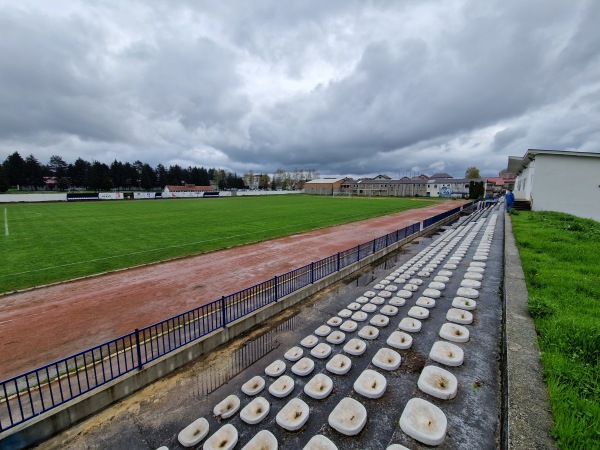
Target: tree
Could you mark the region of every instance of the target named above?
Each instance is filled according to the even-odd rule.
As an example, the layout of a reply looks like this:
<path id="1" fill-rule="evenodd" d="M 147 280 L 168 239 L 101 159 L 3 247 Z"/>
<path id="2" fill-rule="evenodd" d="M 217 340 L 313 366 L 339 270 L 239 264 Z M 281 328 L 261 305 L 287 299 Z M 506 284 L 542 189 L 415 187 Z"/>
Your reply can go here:
<path id="1" fill-rule="evenodd" d="M 113 184 L 110 175 L 110 169 L 106 164 L 94 161 L 88 171 L 88 178 L 87 183 L 88 187 L 92 190 L 98 191 L 105 190 L 109 190 L 113 188 Z"/>
<path id="2" fill-rule="evenodd" d="M 82 158 L 78 158 L 73 164 L 70 164 L 67 170 L 67 174 L 71 181 L 72 185 L 78 188 L 87 188 L 87 183 L 88 171 L 91 165 L 88 161 L 83 160 Z"/>
<path id="3" fill-rule="evenodd" d="M 226 175 L 224 170 L 220 169 L 216 170 L 214 170 L 213 180 L 218 187 L 218 189 L 222 190 L 226 188 L 227 187 L 226 182 Z"/>
<path id="4" fill-rule="evenodd" d="M 476 179 L 481 178 L 479 169 L 474 166 L 472 166 L 467 168 L 465 174 L 465 178 L 470 179 Z"/>
<path id="5" fill-rule="evenodd" d="M 469 183 L 469 199 L 476 199 L 483 198 L 485 193 L 484 181 L 477 182 L 471 181 Z"/>
<path id="6" fill-rule="evenodd" d="M 126 179 L 124 171 L 124 165 L 120 162 L 115 159 L 111 164 L 109 170 L 110 176 L 113 183 L 114 187 L 120 190 L 121 189 L 125 188 L 126 184 Z"/>
<path id="7" fill-rule="evenodd" d="M 283 183 L 284 185 L 286 173 L 285 172 L 282 168 L 279 168 L 274 172 L 272 182 L 272 188 L 275 189 L 282 189 Z"/>
<path id="8" fill-rule="evenodd" d="M 32 153 L 25 160 L 25 182 L 27 185 L 32 187 L 36 190 L 40 187 L 44 187 L 44 167 L 37 159 Z"/>
<path id="9" fill-rule="evenodd" d="M 156 183 L 158 187 L 163 188 L 168 184 L 168 177 L 166 168 L 161 164 L 160 163 L 156 166 L 155 173 Z"/>
<path id="10" fill-rule="evenodd" d="M 254 171 L 250 170 L 243 175 L 243 179 L 245 186 L 251 189 L 255 189 L 254 182 Z"/>
<path id="11" fill-rule="evenodd" d="M 269 190 L 270 178 L 268 174 L 264 174 L 260 176 L 259 183 L 259 189 Z"/>
<path id="12" fill-rule="evenodd" d="M 61 156 L 55 155 L 51 155 L 47 168 L 51 175 L 58 178 L 66 176 L 68 165 Z"/>
<path id="13" fill-rule="evenodd" d="M 9 186 L 18 186 L 20 190 L 20 186 L 26 183 L 26 167 L 25 162 L 18 152 L 14 152 L 14 153 L 8 156 L 4 162 L 3 165 L 7 180 L 8 180 Z"/>
<path id="14" fill-rule="evenodd" d="M 8 178 L 7 178 L 3 165 L 0 165 L 0 192 L 6 192 L 9 188 Z"/>
<path id="15" fill-rule="evenodd" d="M 145 163 L 142 167 L 141 172 L 141 180 L 140 184 L 142 188 L 146 190 L 150 190 L 154 188 L 156 183 L 155 174 L 154 170 L 152 168 L 149 164 Z"/>
<path id="16" fill-rule="evenodd" d="M 57 190 L 61 191 L 65 191 L 69 189 L 70 185 L 70 179 L 67 177 L 59 177 L 57 181 L 56 186 Z"/>
<path id="17" fill-rule="evenodd" d="M 126 188 L 131 189 L 138 185 L 138 174 L 136 169 L 131 163 L 127 162 L 123 164 L 123 183 Z"/>
<path id="18" fill-rule="evenodd" d="M 167 176 L 169 185 L 181 185 L 185 183 L 184 175 L 182 169 L 179 165 L 175 165 L 169 167 Z"/>

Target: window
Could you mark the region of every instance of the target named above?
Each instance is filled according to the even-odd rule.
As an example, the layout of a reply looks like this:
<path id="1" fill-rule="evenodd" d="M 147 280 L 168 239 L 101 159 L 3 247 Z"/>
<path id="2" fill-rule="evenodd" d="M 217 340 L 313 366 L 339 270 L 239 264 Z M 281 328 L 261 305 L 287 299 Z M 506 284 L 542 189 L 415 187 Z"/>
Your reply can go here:
<path id="1" fill-rule="evenodd" d="M 435 185 L 432 187 L 436 188 L 439 186 Z"/>

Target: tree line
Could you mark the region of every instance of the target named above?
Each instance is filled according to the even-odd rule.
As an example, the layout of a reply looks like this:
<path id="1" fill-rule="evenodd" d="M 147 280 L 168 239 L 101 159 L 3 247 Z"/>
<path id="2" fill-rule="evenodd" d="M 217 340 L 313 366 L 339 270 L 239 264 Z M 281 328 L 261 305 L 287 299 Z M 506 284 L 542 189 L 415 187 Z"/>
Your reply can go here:
<path id="1" fill-rule="evenodd" d="M 63 191 L 71 189 L 96 191 L 119 190 L 162 190 L 165 185 L 177 185 L 192 184 L 200 186 L 209 186 L 212 180 L 220 189 L 243 189 L 247 187 L 243 178 L 234 173 L 222 169 L 172 165 L 167 168 L 160 163 L 155 167 L 138 160 L 133 163 L 116 161 L 108 165 L 95 160 L 91 162 L 80 158 L 69 164 L 61 156 L 55 155 L 50 157 L 48 164 L 43 164 L 32 154 L 23 159 L 17 151 L 8 156 L 0 166 L 0 192 L 5 192 L 11 187 L 23 190 L 53 189 Z"/>

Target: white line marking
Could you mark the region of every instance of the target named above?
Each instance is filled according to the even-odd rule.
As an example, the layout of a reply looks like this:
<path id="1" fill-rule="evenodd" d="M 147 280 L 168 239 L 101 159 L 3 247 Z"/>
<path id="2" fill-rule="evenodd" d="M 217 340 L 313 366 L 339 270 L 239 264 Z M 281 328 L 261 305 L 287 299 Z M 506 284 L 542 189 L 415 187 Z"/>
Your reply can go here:
<path id="1" fill-rule="evenodd" d="M 5 235 L 8 236 L 9 234 L 8 224 L 7 215 L 7 209 L 5 206 L 4 213 L 4 219 L 5 231 Z"/>

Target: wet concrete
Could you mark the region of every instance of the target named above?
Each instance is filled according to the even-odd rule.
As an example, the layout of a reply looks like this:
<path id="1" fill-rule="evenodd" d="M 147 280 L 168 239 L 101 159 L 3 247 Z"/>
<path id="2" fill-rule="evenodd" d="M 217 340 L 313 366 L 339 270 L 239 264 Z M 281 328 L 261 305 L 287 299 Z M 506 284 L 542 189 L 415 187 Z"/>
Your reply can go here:
<path id="1" fill-rule="evenodd" d="M 268 429 L 278 438 L 280 448 L 301 449 L 314 434 L 324 434 L 341 449 L 384 449 L 393 442 L 415 449 L 426 448 L 402 432 L 397 422 L 409 398 L 420 397 L 440 407 L 448 419 L 448 434 L 440 449 L 499 449 L 500 429 L 500 349 L 501 304 L 500 285 L 502 273 L 503 219 L 501 214 L 497 223 L 473 324 L 469 326 L 471 341 L 460 345 L 466 353 L 463 366 L 449 369 L 458 378 L 459 388 L 456 398 L 446 401 L 436 399 L 418 390 L 417 379 L 424 365 L 433 363 L 428 357 L 429 350 L 438 337 L 439 327 L 447 321 L 445 317 L 485 227 L 480 230 L 477 238 L 453 275 L 420 332 L 415 334 L 412 349 L 399 351 L 403 360 L 399 368 L 391 372 L 382 371 L 371 364 L 371 359 L 413 305 L 437 272 L 442 269 L 440 265 L 390 321 L 390 325 L 380 329 L 378 340 L 367 341 L 367 351 L 361 356 L 351 358 L 353 366 L 348 375 L 333 375 L 325 369 L 326 360 L 315 359 L 315 370 L 307 377 L 292 376 L 290 361 L 285 372 L 296 380 L 294 391 L 284 399 L 276 399 L 266 391 L 273 380 L 264 374 L 264 368 L 276 359 L 283 359 L 283 354 L 367 290 L 371 290 L 375 281 L 382 279 L 430 244 L 439 234 L 421 239 L 391 257 L 320 293 L 248 335 L 234 341 L 198 361 L 44 443 L 39 448 L 93 449 L 107 448 L 152 449 L 164 445 L 172 449 L 182 448 L 177 441 L 178 432 L 198 417 L 205 417 L 210 423 L 210 435 L 227 422 L 237 427 L 240 436 L 236 448 L 242 448 L 259 430 Z M 265 390 L 260 394 L 271 402 L 271 411 L 265 420 L 251 427 L 240 420 L 239 413 L 226 420 L 217 420 L 212 413 L 213 406 L 230 394 L 238 394 L 244 406 L 252 399 L 241 392 L 241 385 L 255 375 L 261 375 L 267 382 Z M 369 412 L 367 424 L 358 436 L 345 437 L 330 427 L 327 422 L 328 415 L 343 397 L 351 397 L 361 402 Z M 232 360 L 242 347 L 265 345 L 252 343 L 277 325 L 281 326 L 294 316 L 294 325 L 270 335 L 276 342 L 272 349 L 238 374 L 231 370 Z M 310 416 L 306 425 L 298 432 L 287 432 L 274 422 L 277 412 L 293 397 L 299 397 L 310 405 Z M 367 399 L 356 393 L 352 387 L 354 381 L 365 368 L 372 368 L 385 376 L 388 384 L 385 395 L 379 399 Z M 304 385 L 318 372 L 326 373 L 335 382 L 332 394 L 323 400 L 313 400 L 303 392 Z M 223 373 L 228 382 L 218 387 L 212 383 L 216 373 Z M 343 344 L 333 346 L 332 356 L 342 351 Z M 346 342 L 358 333 L 347 333 Z"/>

